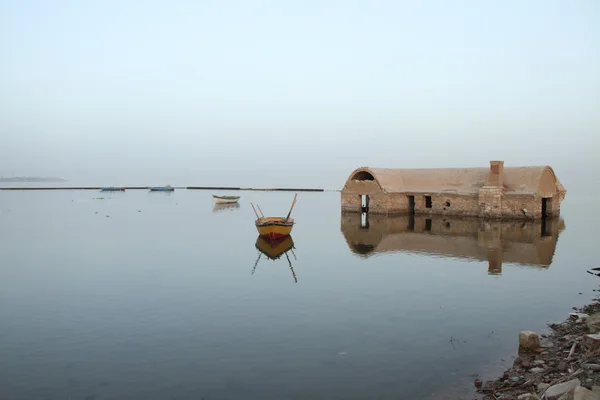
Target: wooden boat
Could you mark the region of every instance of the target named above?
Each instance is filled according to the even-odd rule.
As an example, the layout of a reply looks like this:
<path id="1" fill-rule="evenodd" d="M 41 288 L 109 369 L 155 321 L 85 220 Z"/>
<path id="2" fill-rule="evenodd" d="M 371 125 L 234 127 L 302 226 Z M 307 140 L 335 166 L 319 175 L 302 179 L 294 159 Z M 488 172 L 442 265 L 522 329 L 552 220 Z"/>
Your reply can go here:
<path id="1" fill-rule="evenodd" d="M 276 239 L 291 235 L 290 234 L 295 223 L 295 221 L 289 217 L 296 202 L 297 195 L 296 193 L 288 214 L 285 218 L 281 217 L 264 217 L 261 209 L 257 206 L 262 216 L 259 216 L 253 204 L 251 203 L 257 218 L 255 222 L 256 227 L 260 236 L 272 239 Z"/>
<path id="2" fill-rule="evenodd" d="M 240 198 L 240 196 L 222 196 L 212 195 L 213 199 L 213 201 L 217 204 L 224 204 L 237 203 Z"/>
<path id="3" fill-rule="evenodd" d="M 167 185 L 163 187 L 149 187 L 150 191 L 156 191 L 171 192 L 175 190 L 174 188 L 169 185 Z"/>
<path id="4" fill-rule="evenodd" d="M 115 191 L 125 191 L 125 188 L 119 187 L 104 187 L 99 190 L 101 191 L 110 191 L 108 192 Z"/>

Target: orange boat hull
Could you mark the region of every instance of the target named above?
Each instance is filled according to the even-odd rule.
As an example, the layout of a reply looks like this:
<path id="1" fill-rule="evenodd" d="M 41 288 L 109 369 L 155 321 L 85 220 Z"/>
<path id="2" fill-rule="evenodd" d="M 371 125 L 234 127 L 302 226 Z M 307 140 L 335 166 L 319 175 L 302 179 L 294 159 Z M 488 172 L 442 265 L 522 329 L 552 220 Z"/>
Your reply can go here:
<path id="1" fill-rule="evenodd" d="M 259 235 L 271 239 L 277 239 L 288 236 L 290 235 L 294 225 L 294 221 L 291 219 L 286 222 L 283 218 L 275 217 L 269 217 L 267 218 L 260 218 L 256 221 L 256 225 Z"/>

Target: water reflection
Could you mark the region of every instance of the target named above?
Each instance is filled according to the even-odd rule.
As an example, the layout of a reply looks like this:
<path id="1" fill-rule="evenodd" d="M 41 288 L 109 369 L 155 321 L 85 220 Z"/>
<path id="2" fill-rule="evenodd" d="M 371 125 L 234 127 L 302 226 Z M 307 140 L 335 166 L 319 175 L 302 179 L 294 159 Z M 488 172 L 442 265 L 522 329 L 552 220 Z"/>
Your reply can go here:
<path id="1" fill-rule="evenodd" d="M 213 205 L 213 209 L 212 211 L 213 213 L 225 211 L 232 211 L 232 210 L 240 208 L 240 204 L 238 203 L 216 203 Z"/>
<path id="2" fill-rule="evenodd" d="M 458 218 L 415 216 L 395 216 L 391 217 L 374 215 L 368 215 L 368 222 L 362 215 L 355 213 L 341 213 L 341 230 L 351 251 L 362 258 L 387 252 L 403 252 L 424 253 L 449 257 L 465 258 L 489 261 L 489 274 L 500 274 L 502 270 L 502 263 L 512 263 L 540 267 L 550 267 L 559 235 L 565 228 L 564 220 L 560 219 L 541 221 L 488 221 L 475 218 Z"/>
<path id="3" fill-rule="evenodd" d="M 295 283 L 297 283 L 297 278 L 290 259 L 287 252 L 291 252 L 296 261 L 296 256 L 294 252 L 294 243 L 292 237 L 288 236 L 277 239 L 271 239 L 258 236 L 256 241 L 255 246 L 260 252 L 252 270 L 252 275 L 254 274 L 258 264 L 263 255 L 273 261 L 278 260 L 283 255 L 285 255 Z"/>

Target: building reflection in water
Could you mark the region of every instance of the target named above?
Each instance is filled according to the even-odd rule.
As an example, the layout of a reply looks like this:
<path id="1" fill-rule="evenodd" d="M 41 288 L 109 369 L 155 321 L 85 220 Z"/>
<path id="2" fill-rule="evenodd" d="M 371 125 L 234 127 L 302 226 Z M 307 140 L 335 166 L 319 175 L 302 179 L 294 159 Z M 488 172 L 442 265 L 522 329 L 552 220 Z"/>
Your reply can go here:
<path id="1" fill-rule="evenodd" d="M 542 221 L 494 221 L 475 218 L 452 218 L 444 217 L 363 215 L 356 213 L 341 213 L 341 230 L 351 251 L 362 258 L 388 252 L 399 252 L 422 253 L 451 257 L 464 258 L 488 261 L 489 265 L 488 270 L 489 274 L 501 274 L 503 263 L 509 263 L 546 268 L 550 266 L 555 250 L 559 234 L 566 228 L 564 222 L 561 218 Z"/>
<path id="2" fill-rule="evenodd" d="M 259 235 L 256 240 L 255 247 L 260 252 L 252 270 L 252 276 L 255 272 L 258 264 L 261 259 L 264 255 L 268 259 L 273 261 L 278 260 L 283 256 L 287 259 L 288 265 L 295 283 L 297 283 L 297 278 L 295 272 L 288 254 L 290 251 L 296 261 L 296 256 L 294 252 L 295 245 L 291 236 L 292 235 L 276 239 L 271 239 L 262 237 Z"/>

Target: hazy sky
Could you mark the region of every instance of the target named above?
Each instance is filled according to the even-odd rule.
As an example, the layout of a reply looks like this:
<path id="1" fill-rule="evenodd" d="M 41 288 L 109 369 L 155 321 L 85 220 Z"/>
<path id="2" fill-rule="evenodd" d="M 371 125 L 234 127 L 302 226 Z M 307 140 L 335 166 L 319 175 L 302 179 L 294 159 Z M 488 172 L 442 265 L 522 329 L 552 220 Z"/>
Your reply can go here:
<path id="1" fill-rule="evenodd" d="M 58 175 L 68 178 L 92 176 L 187 176 L 199 185 L 209 176 L 226 184 L 259 176 L 267 185 L 286 174 L 319 185 L 341 186 L 348 172 L 359 165 L 390 167 L 486 166 L 490 159 L 503 159 L 508 164 L 552 164 L 558 172 L 573 165 L 592 165 L 599 149 L 600 113 L 600 0 L 422 1 L 339 1 L 115 0 L 0 0 L 0 175 Z"/>

